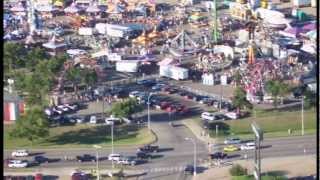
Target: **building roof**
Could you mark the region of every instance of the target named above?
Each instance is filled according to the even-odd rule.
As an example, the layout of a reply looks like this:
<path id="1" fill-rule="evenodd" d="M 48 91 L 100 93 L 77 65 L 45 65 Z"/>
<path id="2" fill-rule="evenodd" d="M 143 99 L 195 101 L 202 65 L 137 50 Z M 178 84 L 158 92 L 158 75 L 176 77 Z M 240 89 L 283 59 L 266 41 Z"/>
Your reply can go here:
<path id="1" fill-rule="evenodd" d="M 19 96 L 15 94 L 11 93 L 7 92 L 9 91 L 3 90 L 3 101 L 6 102 L 20 102 L 24 100 Z"/>

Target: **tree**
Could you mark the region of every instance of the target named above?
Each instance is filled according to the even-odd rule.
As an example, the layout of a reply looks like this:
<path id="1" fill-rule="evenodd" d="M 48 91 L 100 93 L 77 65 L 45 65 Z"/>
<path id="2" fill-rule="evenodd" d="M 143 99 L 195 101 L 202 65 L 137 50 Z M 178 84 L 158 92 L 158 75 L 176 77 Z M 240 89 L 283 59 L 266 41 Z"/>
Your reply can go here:
<path id="1" fill-rule="evenodd" d="M 44 50 L 40 48 L 33 48 L 32 50 L 27 53 L 25 63 L 26 63 L 26 67 L 31 71 L 34 71 L 37 64 L 41 61 L 43 61 L 47 59 L 46 55 Z"/>
<path id="2" fill-rule="evenodd" d="M 115 116 L 116 117 L 121 117 L 130 118 L 134 113 L 141 112 L 143 110 L 142 106 L 138 104 L 137 100 L 132 98 L 130 98 L 122 102 L 118 102 L 113 104 L 111 110 L 111 114 Z"/>
<path id="3" fill-rule="evenodd" d="M 238 164 L 234 164 L 236 165 L 233 165 L 231 169 L 229 171 L 232 176 L 240 176 L 247 175 L 247 169 Z"/>
<path id="4" fill-rule="evenodd" d="M 23 67 L 24 65 L 24 56 L 23 56 L 25 52 L 23 46 L 20 44 L 16 43 L 6 42 L 5 44 L 4 42 L 4 46 L 3 67 L 5 76 L 9 76 L 15 68 Z"/>
<path id="5" fill-rule="evenodd" d="M 280 97 L 282 98 L 281 100 L 282 102 L 283 97 L 289 90 L 289 86 L 281 81 L 279 80 L 268 80 L 266 84 L 266 91 L 272 95 L 273 99 L 273 103 L 275 108 L 279 107 L 278 106 L 278 98 Z"/>
<path id="6" fill-rule="evenodd" d="M 241 80 L 242 78 L 239 70 L 237 70 L 234 76 L 234 80 L 236 84 L 236 86 L 239 86 L 241 84 Z"/>
<path id="7" fill-rule="evenodd" d="M 72 82 L 72 85 L 74 89 L 74 91 L 77 95 L 77 92 L 78 86 L 81 81 L 81 72 L 79 68 L 73 67 L 69 69 L 66 73 L 66 79 Z"/>
<path id="8" fill-rule="evenodd" d="M 240 110 L 245 107 L 251 109 L 252 109 L 253 106 L 252 105 L 246 98 L 246 94 L 245 90 L 239 87 L 237 87 L 234 92 L 234 95 L 232 100 L 233 104 L 237 109 L 237 114 L 240 114 Z"/>
<path id="9" fill-rule="evenodd" d="M 88 87 L 94 85 L 97 81 L 97 74 L 95 70 L 85 69 L 84 70 L 83 69 L 81 73 L 82 75 L 82 82 L 86 84 L 88 90 Z"/>
<path id="10" fill-rule="evenodd" d="M 307 108 L 315 107 L 316 105 L 316 93 L 313 92 L 307 89 L 306 89 L 303 94 L 304 98 L 304 106 Z"/>
<path id="11" fill-rule="evenodd" d="M 55 56 L 50 58 L 48 61 L 48 69 L 53 73 L 58 73 L 62 68 L 64 64 L 64 63 L 67 59 L 68 58 L 64 55 L 58 55 L 60 56 Z"/>
<path id="12" fill-rule="evenodd" d="M 49 136 L 49 124 L 47 119 L 39 107 L 36 107 L 26 112 L 26 115 L 20 117 L 16 122 L 14 129 L 8 133 L 11 137 L 20 138 L 24 138 L 28 139 L 31 143 L 31 145 L 37 140 L 44 138 L 48 136 Z"/>

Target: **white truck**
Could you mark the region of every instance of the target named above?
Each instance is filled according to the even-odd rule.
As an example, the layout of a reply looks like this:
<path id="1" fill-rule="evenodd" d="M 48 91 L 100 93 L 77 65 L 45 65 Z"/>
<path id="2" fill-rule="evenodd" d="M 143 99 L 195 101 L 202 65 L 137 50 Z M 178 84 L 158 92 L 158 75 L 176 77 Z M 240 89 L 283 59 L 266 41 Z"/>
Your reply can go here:
<path id="1" fill-rule="evenodd" d="M 300 7 L 307 6 L 311 6 L 311 0 L 293 0 L 293 6 Z"/>
<path id="2" fill-rule="evenodd" d="M 130 60 L 123 60 L 116 62 L 116 71 L 123 72 L 137 72 L 140 64 L 140 61 Z"/>
<path id="3" fill-rule="evenodd" d="M 121 26 L 120 25 L 106 24 L 106 29 L 105 33 L 109 36 L 114 37 L 126 38 L 125 37 L 129 36 L 129 34 L 131 30 L 129 27 Z"/>
<path id="4" fill-rule="evenodd" d="M 80 27 L 78 31 L 78 34 L 81 35 L 85 36 L 89 36 L 93 35 L 93 28 L 84 27 Z"/>
<path id="5" fill-rule="evenodd" d="M 171 78 L 177 80 L 183 80 L 188 79 L 188 69 L 174 66 L 170 65 L 165 65 L 167 66 L 160 66 L 160 68 L 159 72 L 161 77 L 166 77 Z"/>

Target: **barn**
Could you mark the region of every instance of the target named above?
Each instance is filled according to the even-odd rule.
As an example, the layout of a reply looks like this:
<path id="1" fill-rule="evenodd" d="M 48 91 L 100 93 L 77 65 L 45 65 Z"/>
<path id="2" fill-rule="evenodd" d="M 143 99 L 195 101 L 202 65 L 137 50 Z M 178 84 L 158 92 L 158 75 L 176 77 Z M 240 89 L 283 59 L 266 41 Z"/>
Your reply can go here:
<path id="1" fill-rule="evenodd" d="M 25 112 L 25 103 L 22 98 L 17 95 L 9 93 L 5 91 L 4 90 L 3 103 L 3 113 L 4 123 L 7 124 L 13 123 L 14 121 L 18 119 L 19 116 Z"/>

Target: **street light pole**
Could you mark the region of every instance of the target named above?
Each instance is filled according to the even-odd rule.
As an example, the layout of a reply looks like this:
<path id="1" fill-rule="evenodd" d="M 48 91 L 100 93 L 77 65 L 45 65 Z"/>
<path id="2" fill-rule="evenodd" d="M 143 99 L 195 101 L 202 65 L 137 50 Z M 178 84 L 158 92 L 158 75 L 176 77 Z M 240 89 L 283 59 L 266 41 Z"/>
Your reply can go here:
<path id="1" fill-rule="evenodd" d="M 148 129 L 151 130 L 150 117 L 150 100 L 151 96 L 155 94 L 156 93 L 150 93 L 148 97 L 147 106 L 148 104 Z"/>
<path id="2" fill-rule="evenodd" d="M 185 140 L 189 140 L 193 143 L 194 147 L 194 162 L 193 175 L 195 178 L 196 174 L 196 144 L 194 140 L 195 139 L 189 138 L 185 138 Z"/>
<path id="3" fill-rule="evenodd" d="M 301 132 L 303 137 L 304 133 L 304 96 L 302 96 L 302 101 L 301 105 L 302 103 L 301 110 L 301 120 L 302 122 L 301 121 L 302 125 L 302 129 Z"/>
<path id="4" fill-rule="evenodd" d="M 102 148 L 101 147 L 101 146 L 96 145 L 92 146 L 96 149 L 96 162 L 97 160 L 96 166 L 97 176 L 97 180 L 100 180 L 99 165 L 99 158 L 98 149 Z"/>
<path id="5" fill-rule="evenodd" d="M 112 143 L 111 141 L 112 145 L 112 150 L 111 154 L 115 153 L 114 152 L 114 147 L 113 138 L 114 134 L 113 136 L 114 132 L 113 133 L 114 126 L 114 122 L 112 122 L 111 125 L 111 139 Z M 112 159 L 112 168 L 114 168 L 114 163 Z"/>

